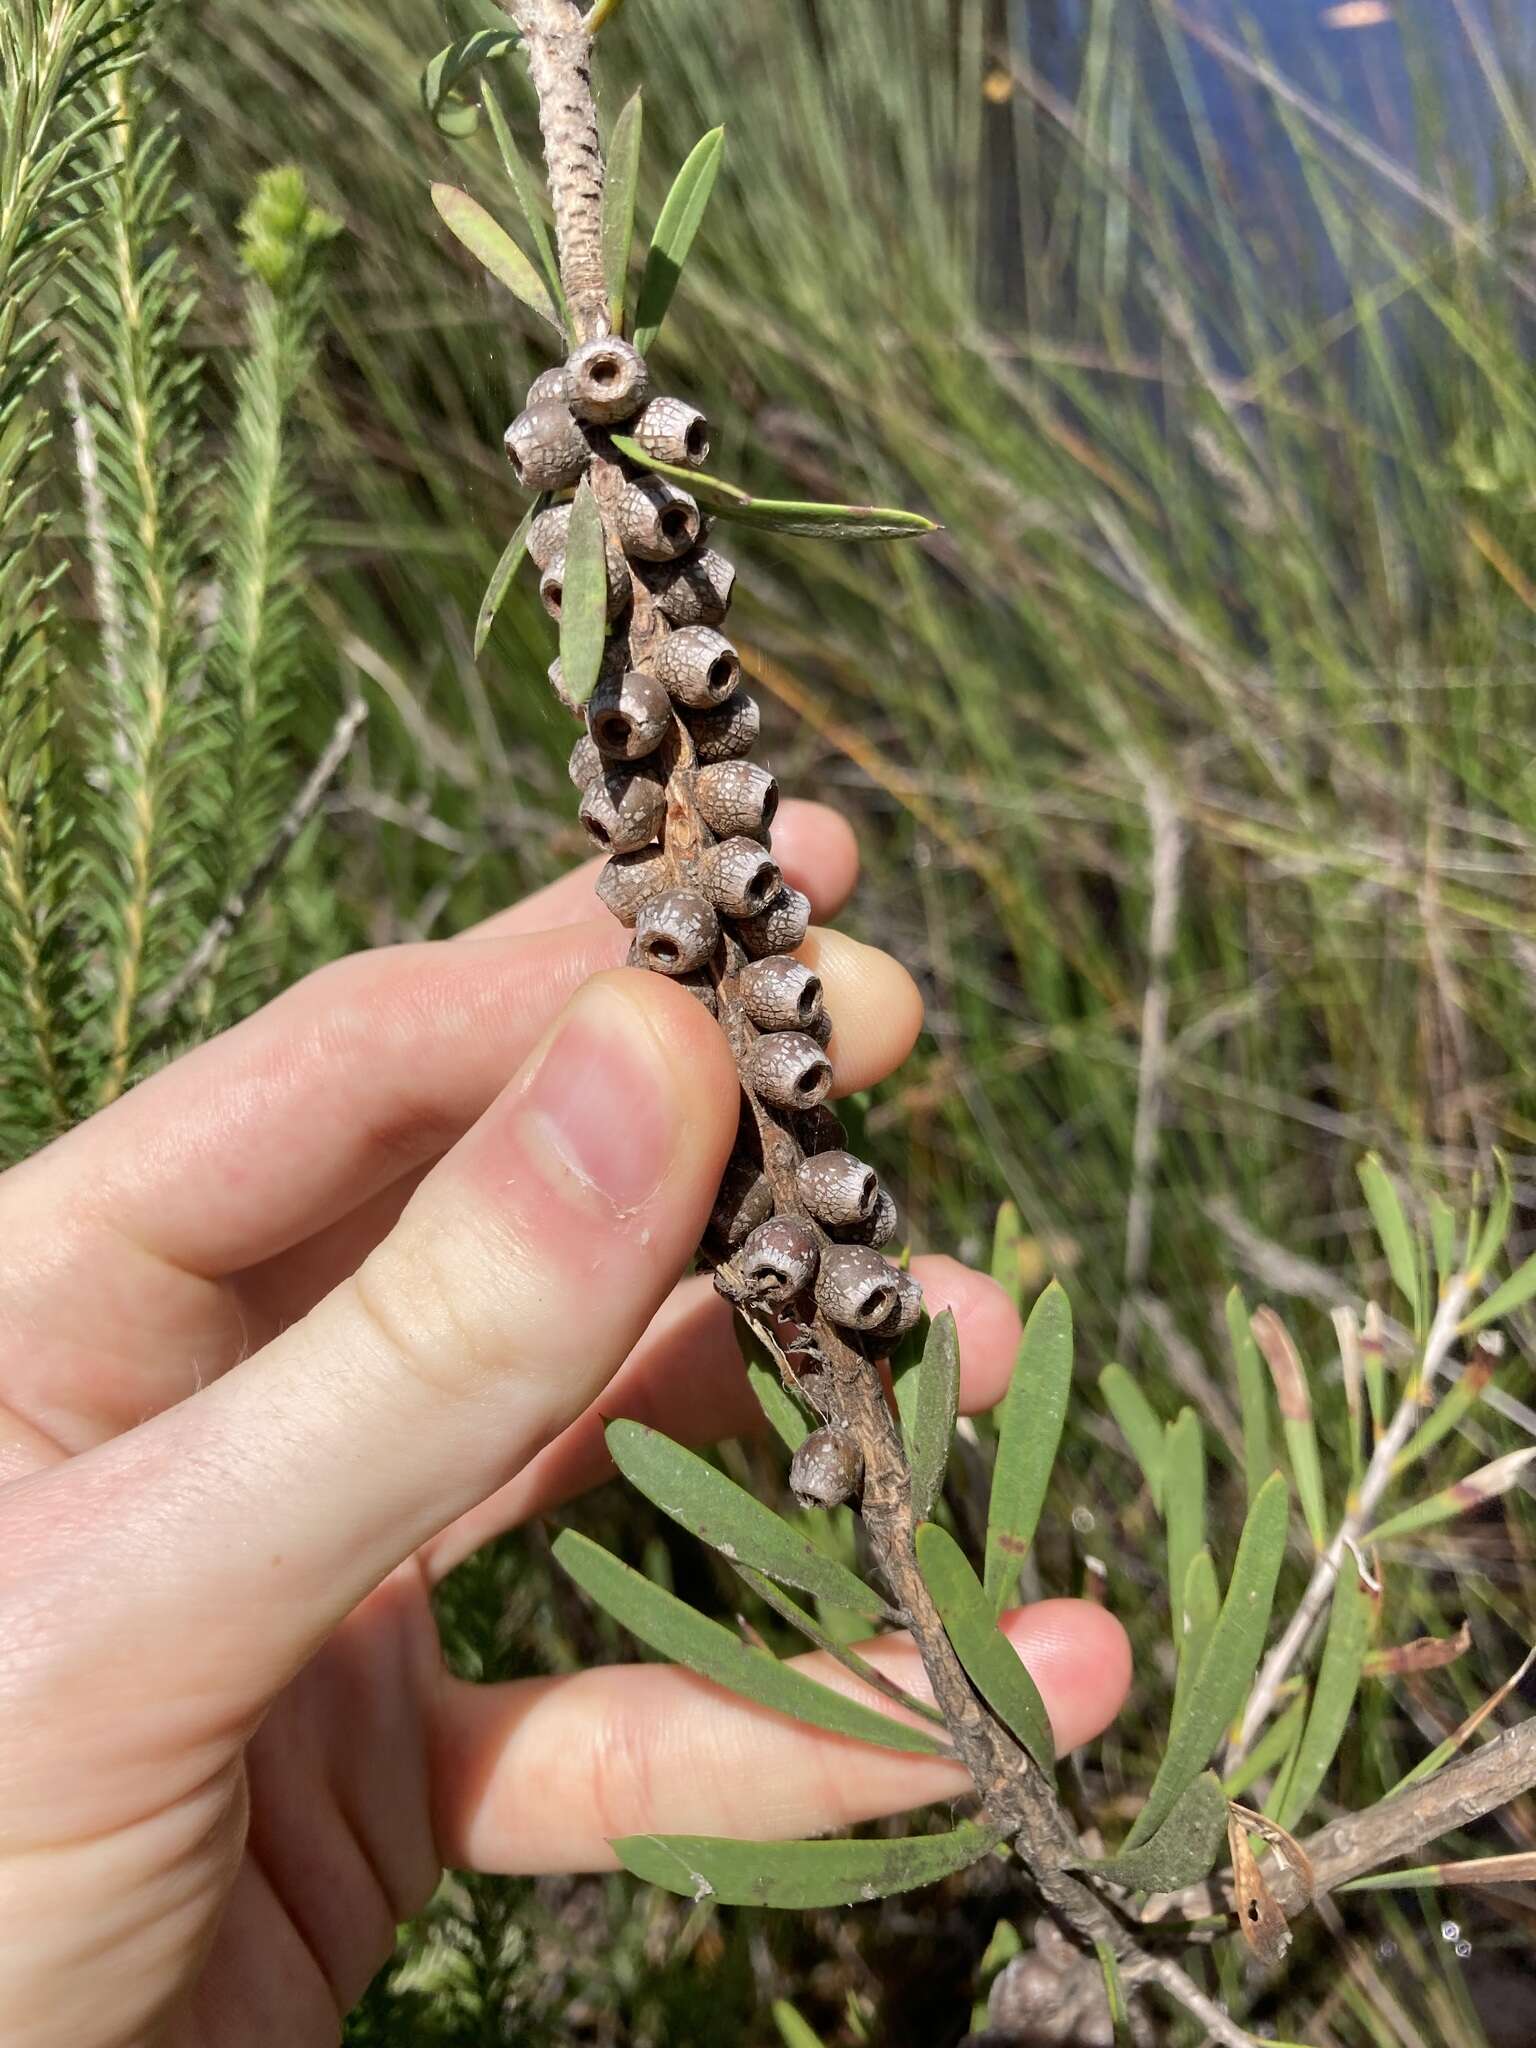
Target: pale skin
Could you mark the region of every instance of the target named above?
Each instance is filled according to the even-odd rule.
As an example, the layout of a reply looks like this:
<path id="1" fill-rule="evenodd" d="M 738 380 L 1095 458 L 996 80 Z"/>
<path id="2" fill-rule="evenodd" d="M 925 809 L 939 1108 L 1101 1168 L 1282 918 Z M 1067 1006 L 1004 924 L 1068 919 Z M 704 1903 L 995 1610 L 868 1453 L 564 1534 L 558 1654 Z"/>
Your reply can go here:
<path id="1" fill-rule="evenodd" d="M 444 1674 L 429 1609 L 432 1584 L 479 1543 L 606 1477 L 599 1415 L 633 1415 L 699 1444 L 755 1426 L 727 1315 L 705 1280 L 684 1278 L 736 1125 L 736 1078 L 718 1029 L 696 1001 L 656 977 L 616 969 L 627 939 L 596 907 L 586 869 L 455 941 L 364 954 L 321 972 L 0 1179 L 0 2007 L 11 2047 L 325 2045 L 445 1866 L 519 1873 L 612 1868 L 611 1836 L 639 1830 L 798 1835 L 964 1793 L 960 1768 L 818 1736 L 659 1665 L 476 1688 Z M 1124 1631 L 1102 1609 L 1054 1600 L 1009 1616 L 1007 1630 L 1037 1679 L 1063 1750 L 1097 1734 L 1120 1707 L 1130 1671 Z M 838 1028 L 831 1047 L 840 1091 L 869 1086 L 900 1064 L 921 1022 L 916 988 L 887 956 L 820 930 L 810 940 Z M 991 1282 L 939 1257 L 917 1262 L 932 1305 L 953 1304 L 961 1327 L 968 1408 L 999 1398 L 1018 1338 L 1014 1311 Z M 788 805 L 774 837 L 788 874 L 826 917 L 852 888 L 856 860 L 848 829 L 816 806 Z M 868 1654 L 920 1690 L 916 1653 L 895 1635 Z M 805 1664 L 850 1692 L 857 1683 L 816 1655 Z"/>

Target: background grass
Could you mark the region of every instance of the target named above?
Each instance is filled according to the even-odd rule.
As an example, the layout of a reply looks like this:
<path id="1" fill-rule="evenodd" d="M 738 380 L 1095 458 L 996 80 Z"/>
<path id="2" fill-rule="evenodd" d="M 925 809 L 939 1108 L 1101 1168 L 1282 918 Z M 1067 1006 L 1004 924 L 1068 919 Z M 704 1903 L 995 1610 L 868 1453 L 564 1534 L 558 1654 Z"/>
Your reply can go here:
<path id="1" fill-rule="evenodd" d="M 868 1108 L 869 1145 L 907 1197 L 915 1238 L 979 1255 L 1005 1194 L 1025 1216 L 1024 1291 L 1055 1267 L 1073 1289 L 1086 1379 L 1117 1347 L 1163 1415 L 1192 1397 L 1214 1427 L 1216 1527 L 1231 1531 L 1242 1490 L 1220 1431 L 1231 1382 L 1215 1332 L 1226 1287 L 1302 1302 L 1295 1326 L 1322 1350 L 1326 1306 L 1380 1280 L 1352 1167 L 1374 1145 L 1420 1189 L 1460 1194 L 1500 1145 L 1529 1215 L 1536 1132 L 1530 1042 L 1536 975 L 1532 310 L 1535 141 L 1519 11 L 1404 0 L 1383 74 L 1391 103 L 1371 134 L 1320 67 L 1298 88 L 1235 12 L 1113 0 L 1057 8 L 932 0 L 632 0 L 604 38 L 601 96 L 610 118 L 637 80 L 646 92 L 645 221 L 696 134 L 725 118 L 727 164 L 656 361 L 662 380 L 711 411 L 720 472 L 809 495 L 870 496 L 931 511 L 945 532 L 922 549 L 847 550 L 747 537 L 735 623 L 772 714 L 772 762 L 786 786 L 846 804 L 861 820 L 868 875 L 850 922 L 906 959 L 925 982 L 930 1027 L 919 1056 Z M 165 62 L 213 285 L 253 172 L 291 158 L 346 226 L 310 428 L 324 523 L 311 605 L 316 683 L 294 739 L 317 746 L 344 688 L 369 695 L 368 734 L 286 906 L 306 958 L 364 941 L 450 931 L 575 857 L 562 717 L 542 684 L 551 631 L 526 587 L 510 598 L 478 670 L 468 621 L 520 507 L 498 441 L 543 344 L 438 229 L 425 185 L 447 175 L 511 215 L 488 135 L 455 144 L 433 133 L 416 99 L 419 68 L 456 27 L 419 0 L 208 0 L 181 13 Z M 780 1925 L 698 1914 L 617 1881 L 451 1887 L 354 2023 L 360 2040 L 771 2040 L 770 1997 L 791 1989 L 832 2039 L 953 2040 L 963 2028 L 979 1955 L 1008 1896 Z M 1418 1556 L 1389 1613 L 1389 1634 L 1474 1616 L 1475 1654 L 1419 1699 L 1366 1699 L 1335 1789 L 1364 1800 L 1506 1672 L 1528 1603 L 1525 1503 Z M 1091 1784 L 1096 1798 L 1144 1789 L 1167 1694 L 1157 1530 L 1087 1389 L 1070 1426 L 1041 1583 L 1075 1591 L 1092 1553 L 1141 1639 L 1145 1677 Z M 1485 2039 L 1439 1912 L 1383 1901 L 1359 1909 L 1351 1976 L 1319 1940 L 1272 2008 L 1281 2033 L 1315 2041 L 1410 2042 L 1373 1970 L 1450 2042 Z M 455 1654 L 486 1673 L 561 1666 L 613 1648 L 553 1585 L 535 1532 L 467 1567 L 446 1614 Z M 511 63 L 496 82 L 526 130 L 528 93 Z M 629 1504 L 622 1541 L 669 1555 Z M 220 360 L 219 298 L 202 338 Z"/>

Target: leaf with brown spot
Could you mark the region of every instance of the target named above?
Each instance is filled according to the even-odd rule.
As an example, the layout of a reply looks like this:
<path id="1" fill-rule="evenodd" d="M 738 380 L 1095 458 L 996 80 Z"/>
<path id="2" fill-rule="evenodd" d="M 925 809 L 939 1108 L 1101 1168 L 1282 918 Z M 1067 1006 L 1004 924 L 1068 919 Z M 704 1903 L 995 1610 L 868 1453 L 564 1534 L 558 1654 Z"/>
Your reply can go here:
<path id="1" fill-rule="evenodd" d="M 1470 1620 L 1464 1620 L 1457 1632 L 1449 1637 L 1424 1636 L 1403 1644 L 1386 1646 L 1369 1654 L 1365 1662 L 1362 1676 L 1375 1679 L 1412 1675 L 1446 1667 L 1468 1652 L 1471 1646 Z"/>
<path id="2" fill-rule="evenodd" d="M 1249 1810 L 1231 1806 L 1227 1824 L 1229 1849 L 1232 1863 L 1238 1922 L 1249 1950 L 1265 1968 L 1274 1968 L 1282 1962 L 1293 1939 L 1286 1917 L 1267 1884 L 1248 1839 L 1248 1825 L 1240 1816 Z"/>

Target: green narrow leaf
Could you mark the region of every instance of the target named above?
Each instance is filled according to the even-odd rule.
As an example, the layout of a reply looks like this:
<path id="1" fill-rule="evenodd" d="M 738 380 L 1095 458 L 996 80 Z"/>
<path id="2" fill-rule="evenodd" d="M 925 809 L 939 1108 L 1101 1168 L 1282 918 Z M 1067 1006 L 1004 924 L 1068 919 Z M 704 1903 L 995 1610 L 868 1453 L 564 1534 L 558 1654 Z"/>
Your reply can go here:
<path id="1" fill-rule="evenodd" d="M 1508 1234 L 1513 1208 L 1513 1189 L 1507 1161 L 1501 1151 L 1494 1154 L 1499 1181 L 1498 1190 L 1490 1207 L 1490 1212 L 1469 1263 L 1469 1274 L 1475 1278 L 1483 1274 L 1501 1250 Z"/>
<path id="2" fill-rule="evenodd" d="M 894 1683 L 846 1643 L 842 1642 L 768 1576 L 750 1566 L 732 1560 L 732 1569 L 778 1616 L 800 1632 L 812 1646 L 830 1656 L 878 1692 L 890 1696 Z M 942 1729 L 946 1727 L 942 1712 L 930 1703 L 918 1700 L 895 1686 L 900 1697 L 893 1702 Z"/>
<path id="3" fill-rule="evenodd" d="M 558 312 L 542 279 L 522 250 L 479 203 L 458 188 L 435 182 L 430 191 L 437 213 L 457 239 L 502 285 L 559 332 L 563 331 Z"/>
<path id="4" fill-rule="evenodd" d="M 1166 1431 L 1164 1492 L 1168 1579 L 1171 1601 L 1175 1609 L 1175 1651 L 1179 1648 L 1177 1621 L 1177 1602 L 1185 1585 L 1193 1558 L 1206 1542 L 1206 1472 L 1203 1433 L 1199 1417 L 1192 1408 L 1185 1407 Z"/>
<path id="5" fill-rule="evenodd" d="M 1289 1508 L 1288 1486 L 1278 1472 L 1262 1486 L 1247 1514 L 1228 1591 L 1199 1669 L 1188 1688 L 1144 1808 L 1125 1843 L 1128 1851 L 1155 1833 L 1204 1766 L 1243 1703 L 1258 1666 L 1285 1547 Z"/>
<path id="6" fill-rule="evenodd" d="M 1251 1502 L 1274 1466 L 1270 1427 L 1268 1380 L 1249 1325 L 1249 1314 L 1240 1289 L 1233 1287 L 1226 1298 L 1226 1319 L 1236 1375 L 1242 1424 L 1246 1498 Z"/>
<path id="7" fill-rule="evenodd" d="M 753 1646 L 656 1585 L 577 1531 L 565 1530 L 552 1546 L 557 1560 L 588 1596 L 636 1637 L 661 1654 L 740 1695 L 797 1720 L 880 1747 L 925 1754 L 942 1753 L 942 1745 L 924 1730 L 905 1726 L 847 1698 Z"/>
<path id="8" fill-rule="evenodd" d="M 1362 1541 L 1372 1546 L 1450 1520 L 1513 1488 L 1536 1455 L 1535 1445 L 1499 1457 L 1426 1499 L 1403 1510 L 1377 1525 Z"/>
<path id="9" fill-rule="evenodd" d="M 904 1445 L 910 1445 L 915 1425 L 921 1366 L 932 1329 L 932 1320 L 924 1310 L 916 1323 L 899 1341 L 890 1361 L 892 1388 Z"/>
<path id="10" fill-rule="evenodd" d="M 476 659 L 481 654 L 507 591 L 526 553 L 527 542 L 533 521 L 544 508 L 548 500 L 541 496 L 529 507 L 510 539 L 491 576 L 477 613 L 473 649 Z"/>
<path id="11" fill-rule="evenodd" d="M 1141 1470 L 1155 1506 L 1161 1511 L 1164 1495 L 1164 1478 L 1166 1459 L 1164 1426 L 1153 1410 L 1138 1382 L 1120 1364 L 1112 1362 L 1103 1368 L 1098 1384 L 1110 1413 Z"/>
<path id="12" fill-rule="evenodd" d="M 1307 1369 L 1299 1349 L 1282 1319 L 1268 1306 L 1257 1309 L 1250 1320 L 1251 1332 L 1269 1368 L 1275 1391 L 1296 1489 L 1314 1545 L 1321 1552 L 1328 1539 L 1322 1470 Z"/>
<path id="13" fill-rule="evenodd" d="M 910 538 L 937 531 L 937 524 L 921 515 L 894 508 L 758 498 L 732 483 L 652 457 L 628 435 L 614 435 L 613 446 L 629 460 L 684 486 L 702 507 L 720 517 L 755 527 L 806 537 L 842 540 L 897 539 Z"/>
<path id="14" fill-rule="evenodd" d="M 1458 1426 L 1480 1399 L 1493 1377 L 1493 1366 L 1480 1356 L 1463 1368 L 1459 1376 L 1407 1442 L 1393 1465 L 1394 1478 L 1401 1476 L 1422 1460 L 1430 1450 Z"/>
<path id="15" fill-rule="evenodd" d="M 1438 1193 L 1431 1193 L 1428 1202 L 1429 1226 L 1438 1282 L 1442 1287 L 1459 1269 L 1456 1243 L 1457 1227 L 1454 1212 Z"/>
<path id="16" fill-rule="evenodd" d="M 565 696 L 575 706 L 585 705 L 598 680 L 607 638 L 607 567 L 602 519 L 590 485 L 584 479 L 574 500 L 566 537 L 565 568 L 560 615 L 560 656 Z"/>
<path id="17" fill-rule="evenodd" d="M 1135 2048 L 1131 2019 L 1121 1980 L 1118 1960 L 1108 1942 L 1096 1941 L 1094 1947 L 1103 1977 L 1113 2036 L 1113 2048 Z"/>
<path id="18" fill-rule="evenodd" d="M 994 1613 L 1000 1613 L 1017 1596 L 1019 1573 L 1032 1543 L 1059 1446 L 1071 1386 L 1073 1363 L 1073 1328 L 1070 1301 L 1064 1289 L 1053 1279 L 1031 1309 L 999 1418 L 999 1437 L 989 1509 L 985 1550 L 985 1586 Z"/>
<path id="19" fill-rule="evenodd" d="M 636 1835 L 614 1839 L 610 1845 L 631 1874 L 696 1902 L 798 1909 L 855 1905 L 934 1882 L 979 1861 L 1002 1840 L 1001 1831 L 972 1821 L 942 1835 L 889 1840 L 827 1840 L 786 1843 L 738 1841 L 700 1836 Z"/>
<path id="20" fill-rule="evenodd" d="M 558 262 L 539 198 L 537 183 L 518 147 L 497 97 L 488 83 L 482 81 L 482 97 L 508 178 L 533 241 L 550 297 L 564 326 L 564 297 Z"/>
<path id="21" fill-rule="evenodd" d="M 1356 1169 L 1392 1278 L 1409 1305 L 1415 1332 L 1422 1332 L 1425 1319 L 1425 1306 L 1420 1285 L 1420 1270 L 1415 1238 L 1396 1187 L 1376 1154 L 1369 1154 Z"/>
<path id="22" fill-rule="evenodd" d="M 784 2000 L 776 2000 L 770 2008 L 784 2048 L 825 2048 L 825 2044 L 793 2006 Z"/>
<path id="23" fill-rule="evenodd" d="M 1458 1327 L 1462 1333 L 1472 1332 L 1506 1316 L 1523 1306 L 1536 1294 L 1536 1253 L 1532 1253 L 1521 1266 L 1480 1304 L 1462 1319 Z"/>
<path id="24" fill-rule="evenodd" d="M 1308 1689 L 1303 1685 L 1284 1712 L 1273 1721 L 1249 1753 L 1223 1783 L 1223 1791 L 1229 1799 L 1236 1800 L 1253 1784 L 1284 1763 L 1294 1752 L 1303 1732 L 1310 1696 Z"/>
<path id="25" fill-rule="evenodd" d="M 641 354 L 648 354 L 665 317 L 715 183 L 723 151 L 725 132 L 723 126 L 710 131 L 697 143 L 678 172 L 658 217 L 638 294 L 634 343 Z"/>
<path id="26" fill-rule="evenodd" d="M 752 1325 L 738 1312 L 735 1318 L 737 1341 L 746 1365 L 748 1380 L 768 1421 L 792 1454 L 812 1431 L 813 1425 L 796 1399 L 786 1388 L 771 1352 Z"/>
<path id="27" fill-rule="evenodd" d="M 915 1543 L 919 1568 L 959 1660 L 980 1693 L 1043 1770 L 1051 1773 L 1055 1764 L 1054 1740 L 1048 1715 L 1035 1683 L 1014 1647 L 998 1627 L 985 1591 L 957 1542 L 939 1525 L 925 1521 L 917 1528 Z"/>
<path id="28" fill-rule="evenodd" d="M 906 1445 L 911 1472 L 911 1493 L 914 1518 L 921 1521 L 930 1517 L 941 1494 L 958 1412 L 960 1365 L 957 1329 L 952 1311 L 946 1309 L 933 1319 L 916 1377 L 910 1433 Z"/>
<path id="29" fill-rule="evenodd" d="M 511 52 L 521 39 L 517 30 L 480 29 L 441 49 L 422 71 L 420 93 L 424 110 L 442 132 L 461 139 L 474 133 L 478 125 L 476 110 L 470 104 L 452 99 L 455 86 L 484 64 Z"/>
<path id="30" fill-rule="evenodd" d="M 1214 1773 L 1204 1771 L 1188 1785 L 1158 1829 L 1140 1848 L 1085 1866 L 1115 1884 L 1146 1893 L 1172 1892 L 1200 1881 L 1213 1867 L 1226 1832 L 1227 1800 Z"/>
<path id="31" fill-rule="evenodd" d="M 1173 1712 L 1177 1714 L 1182 1696 L 1200 1666 L 1220 1609 L 1221 1596 L 1218 1576 L 1209 1547 L 1202 1547 L 1190 1561 L 1181 1597 L 1175 1615 L 1175 1644 L 1178 1660 Z"/>
<path id="32" fill-rule="evenodd" d="M 1021 1258 L 1023 1242 L 1023 1226 L 1017 1205 L 1011 1200 L 1004 1200 L 999 1207 L 994 1226 L 990 1265 L 990 1276 L 1008 1295 L 1017 1310 L 1022 1307 L 1023 1285 Z"/>
<path id="33" fill-rule="evenodd" d="M 614 334 L 622 334 L 624 327 L 628 266 L 631 247 L 643 121 L 642 93 L 637 89 L 621 110 L 610 139 L 603 194 L 602 233 L 604 275 L 609 301 Z"/>
<path id="34" fill-rule="evenodd" d="M 1288 1831 L 1295 1831 L 1321 1786 L 1341 1742 L 1355 1702 L 1372 1627 L 1374 1602 L 1348 1554 L 1334 1589 L 1327 1636 L 1317 1675 L 1310 1717 L 1286 1783 L 1283 1801 L 1276 1806 L 1273 1817 Z"/>
<path id="35" fill-rule="evenodd" d="M 608 1423 L 604 1435 L 615 1464 L 627 1480 L 667 1515 L 733 1563 L 751 1566 L 816 1598 L 874 1620 L 890 1620 L 892 1611 L 875 1591 L 782 1520 L 779 1515 L 698 1455 L 639 1422 L 623 1419 Z"/>

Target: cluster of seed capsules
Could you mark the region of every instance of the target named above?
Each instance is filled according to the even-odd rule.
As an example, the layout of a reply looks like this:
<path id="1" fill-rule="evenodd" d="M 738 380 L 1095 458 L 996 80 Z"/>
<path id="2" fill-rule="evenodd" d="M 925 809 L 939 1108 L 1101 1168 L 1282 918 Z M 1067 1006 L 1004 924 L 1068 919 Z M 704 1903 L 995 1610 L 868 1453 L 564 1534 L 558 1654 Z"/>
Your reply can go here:
<path id="1" fill-rule="evenodd" d="M 721 1291 L 741 1304 L 806 1326 L 815 1307 L 856 1351 L 881 1357 L 921 1314 L 919 1286 L 880 1253 L 896 1232 L 896 1208 L 872 1168 L 845 1149 L 845 1131 L 823 1102 L 833 1081 L 821 981 L 794 953 L 806 935 L 809 901 L 783 879 L 769 848 L 778 790 L 770 771 L 748 758 L 759 736 L 759 708 L 742 687 L 738 653 L 719 629 L 730 604 L 735 570 L 712 546 L 695 497 L 672 480 L 625 460 L 611 438 L 619 430 L 655 461 L 690 470 L 707 460 L 710 433 L 704 415 L 675 397 L 652 395 L 646 361 L 628 342 L 612 335 L 588 341 L 534 382 L 505 442 L 520 483 L 537 493 L 566 494 L 590 476 L 604 521 L 609 630 L 600 677 L 586 705 L 572 708 L 585 724 L 569 759 L 585 834 L 608 858 L 596 888 L 601 901 L 634 935 L 629 962 L 677 980 L 727 1023 L 746 1092 L 741 1128 L 711 1219 L 705 1247 Z M 570 503 L 557 503 L 533 520 L 528 543 L 547 610 L 561 616 Z M 825 1443 L 826 1483 L 851 1491 Z M 549 671 L 554 691 L 569 704 L 558 660 Z M 765 1171 L 767 1138 L 780 1170 Z"/>

